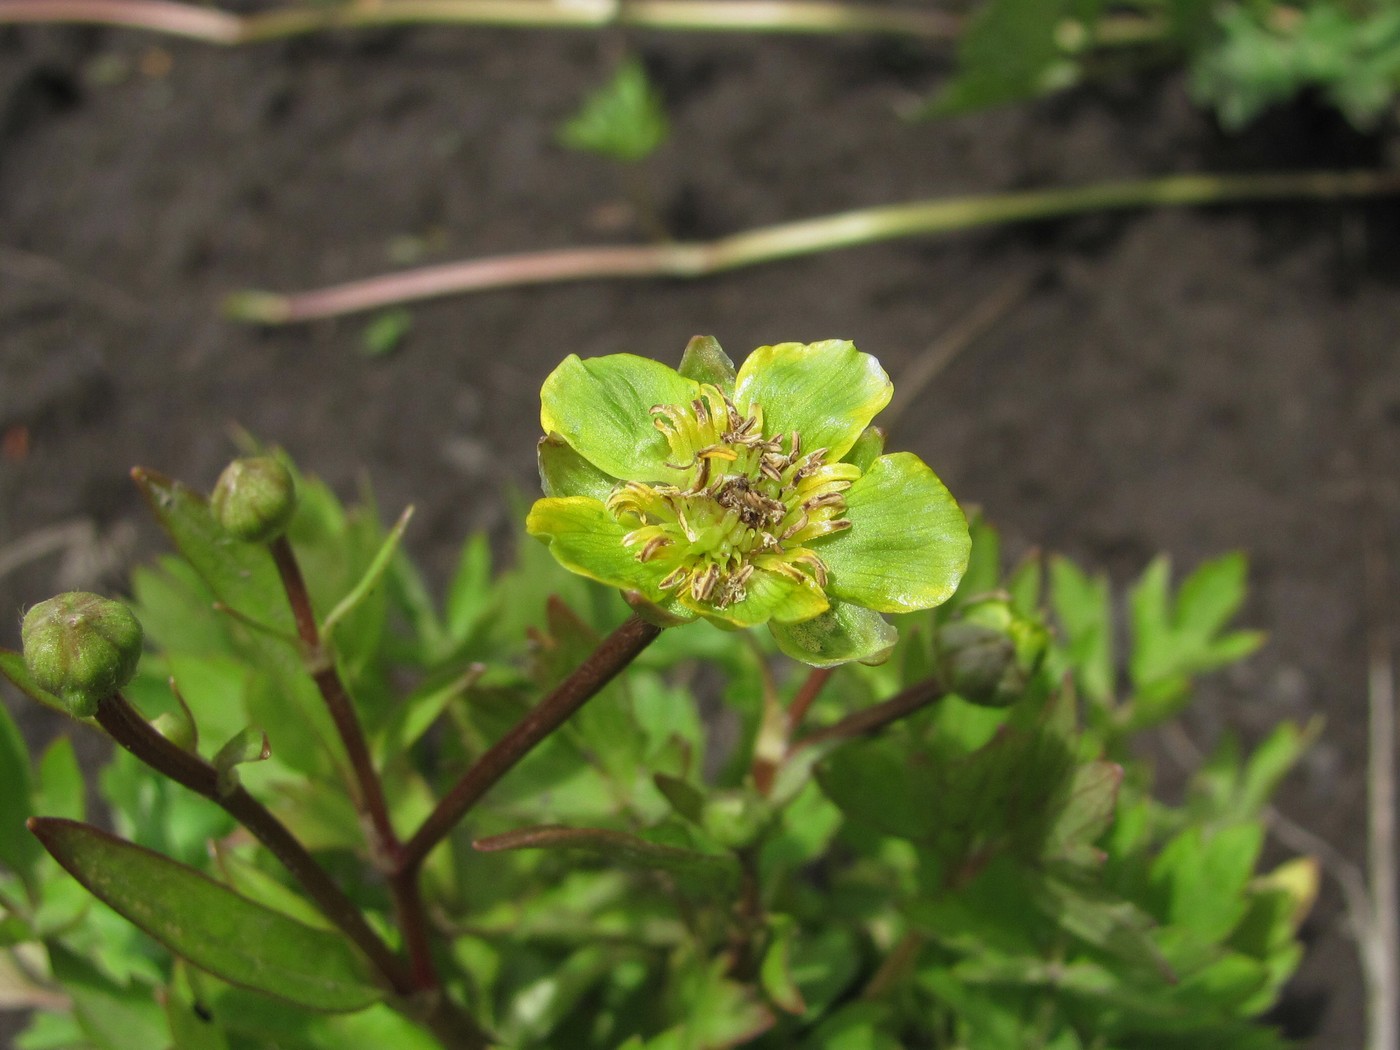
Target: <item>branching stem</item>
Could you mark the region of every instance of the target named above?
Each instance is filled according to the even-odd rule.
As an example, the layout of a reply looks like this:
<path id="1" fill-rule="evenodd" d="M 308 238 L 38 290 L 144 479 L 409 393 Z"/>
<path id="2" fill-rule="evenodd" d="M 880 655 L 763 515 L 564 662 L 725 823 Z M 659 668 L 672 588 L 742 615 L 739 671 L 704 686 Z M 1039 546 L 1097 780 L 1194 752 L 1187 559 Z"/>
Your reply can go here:
<path id="1" fill-rule="evenodd" d="M 485 793 L 534 748 L 592 698 L 659 636 L 662 629 L 635 614 L 605 638 L 585 661 L 490 748 L 479 757 L 447 793 L 404 847 L 400 859 L 404 870 L 414 871 Z"/>

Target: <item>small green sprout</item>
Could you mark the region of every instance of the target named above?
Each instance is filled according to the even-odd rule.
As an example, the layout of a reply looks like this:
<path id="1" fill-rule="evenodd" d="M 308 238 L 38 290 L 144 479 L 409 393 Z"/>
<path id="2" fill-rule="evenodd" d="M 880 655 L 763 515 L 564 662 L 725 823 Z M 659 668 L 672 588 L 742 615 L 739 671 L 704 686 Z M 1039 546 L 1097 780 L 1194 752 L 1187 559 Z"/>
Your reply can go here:
<path id="1" fill-rule="evenodd" d="M 577 113 L 561 125 L 558 133 L 560 142 L 571 149 L 595 154 L 624 163 L 635 163 L 648 157 L 665 142 L 669 134 L 669 124 L 662 99 L 650 82 L 641 61 L 632 59 L 620 65 L 613 79 L 588 97 Z"/>
<path id="2" fill-rule="evenodd" d="M 889 403 L 893 384 L 875 359 L 842 340 L 760 346 L 736 372 L 713 341 L 696 339 L 679 372 L 657 362 L 623 353 L 584 361 L 572 354 L 546 379 L 542 392 L 541 473 L 546 495 L 534 505 L 526 525 L 567 569 L 635 594 L 672 617 L 740 628 L 768 624 L 783 652 L 815 666 L 882 659 L 896 642 L 896 630 L 880 615 L 931 608 L 951 597 L 966 567 L 971 540 L 959 505 L 927 465 L 911 453 L 880 454 L 883 440 L 869 423 Z"/>

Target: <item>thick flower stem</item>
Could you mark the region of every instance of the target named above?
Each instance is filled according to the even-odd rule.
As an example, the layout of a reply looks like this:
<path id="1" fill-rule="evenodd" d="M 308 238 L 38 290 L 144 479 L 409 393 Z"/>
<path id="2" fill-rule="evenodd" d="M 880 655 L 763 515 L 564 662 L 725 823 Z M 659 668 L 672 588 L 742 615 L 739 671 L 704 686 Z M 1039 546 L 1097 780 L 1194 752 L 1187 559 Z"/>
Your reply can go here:
<path id="1" fill-rule="evenodd" d="M 297 323 L 445 296 L 528 285 L 611 278 L 695 278 L 784 259 L 903 238 L 943 235 L 982 226 L 1055 218 L 1098 211 L 1293 199 L 1348 199 L 1400 193 L 1400 172 L 1362 170 L 1349 172 L 1323 171 L 1227 175 L 1192 174 L 1082 186 L 939 199 L 874 207 L 753 229 L 712 241 L 570 248 L 478 258 L 388 274 L 292 295 L 252 290 L 233 295 L 225 304 L 226 315 L 235 320 L 268 325 Z"/>
<path id="2" fill-rule="evenodd" d="M 218 790 L 219 775 L 212 765 L 161 736 L 120 694 L 114 694 L 99 702 L 95 718 L 112 739 L 149 767 L 220 806 L 259 840 L 291 873 L 323 913 L 359 947 L 397 994 L 410 994 L 415 988 L 405 964 L 368 925 L 358 907 L 335 883 L 292 833 L 265 807 L 240 786 L 224 794 Z"/>
<path id="3" fill-rule="evenodd" d="M 404 870 L 414 871 L 485 793 L 534 748 L 590 700 L 659 636 L 662 629 L 635 614 L 605 638 L 585 661 L 490 748 L 479 757 L 449 791 L 403 848 L 401 860 Z"/>

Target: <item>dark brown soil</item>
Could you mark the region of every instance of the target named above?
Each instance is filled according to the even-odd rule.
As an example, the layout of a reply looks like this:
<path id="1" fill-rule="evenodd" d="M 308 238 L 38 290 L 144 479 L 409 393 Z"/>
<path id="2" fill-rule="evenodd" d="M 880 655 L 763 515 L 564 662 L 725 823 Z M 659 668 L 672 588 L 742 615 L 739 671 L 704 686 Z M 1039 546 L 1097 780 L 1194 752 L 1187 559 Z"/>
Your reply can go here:
<path id="1" fill-rule="evenodd" d="M 395 241 L 418 237 L 428 260 L 638 237 L 614 168 L 555 146 L 553 127 L 606 72 L 612 39 L 543 33 L 430 30 L 337 36 L 228 52 L 118 31 L 31 28 L 0 30 L 0 550 L 64 522 L 95 522 L 107 562 L 44 556 L 0 577 L 0 645 L 18 644 L 17 612 L 63 585 L 117 585 L 127 566 L 163 546 L 125 474 L 140 463 L 207 486 L 229 454 L 232 422 L 280 444 L 348 496 L 366 475 L 386 510 L 417 503 L 410 547 L 440 573 L 470 529 L 505 529 L 502 490 L 532 484 L 539 381 L 563 354 L 627 351 L 674 360 L 690 334 L 712 332 L 738 357 L 762 342 L 850 337 L 898 374 L 964 313 L 1021 275 L 1033 285 L 993 330 L 964 351 L 900 420 L 892 441 L 922 453 L 962 500 L 982 504 L 1019 550 L 1038 543 L 1129 581 L 1158 550 L 1183 567 L 1236 547 L 1253 557 L 1250 624 L 1268 629 L 1272 643 L 1241 669 L 1209 684 L 1187 727 L 1202 747 L 1229 728 L 1255 740 L 1279 719 L 1325 715 L 1327 731 L 1281 795 L 1282 811 L 1361 860 L 1365 833 L 1366 658 L 1362 555 L 1367 506 L 1393 545 L 1400 418 L 1395 204 L 1294 205 L 1126 214 L 855 250 L 695 282 L 594 283 L 482 295 L 421 306 L 398 353 L 373 360 L 359 352 L 363 320 L 263 331 L 220 321 L 218 299 L 238 287 L 304 288 L 387 269 Z M 1026 107 L 934 124 L 907 125 L 896 111 L 947 75 L 946 60 L 900 44 L 670 35 L 636 40 L 667 93 L 676 135 L 650 168 L 655 197 L 677 233 L 690 238 L 878 202 L 1182 171 L 1351 166 L 1380 163 L 1389 141 L 1361 138 L 1305 103 L 1229 140 L 1189 104 L 1176 77 L 1115 81 Z M 1281 1013 L 1295 1033 L 1328 1050 L 1361 1046 L 1361 983 L 1334 883 L 1309 923 L 1310 953 Z M 39 738 L 61 728 L 26 714 Z"/>

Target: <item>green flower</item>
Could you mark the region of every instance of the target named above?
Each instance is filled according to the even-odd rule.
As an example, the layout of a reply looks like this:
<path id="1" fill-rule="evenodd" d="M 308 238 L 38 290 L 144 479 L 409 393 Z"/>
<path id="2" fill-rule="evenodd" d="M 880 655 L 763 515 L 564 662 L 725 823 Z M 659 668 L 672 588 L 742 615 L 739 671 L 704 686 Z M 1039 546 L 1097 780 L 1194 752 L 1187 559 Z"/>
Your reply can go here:
<path id="1" fill-rule="evenodd" d="M 895 643 L 896 631 L 881 615 L 931 608 L 951 597 L 966 567 L 970 544 L 966 521 L 956 502 L 928 466 L 911 453 L 882 454 L 883 436 L 868 424 L 889 402 L 893 386 L 876 359 L 839 340 L 759 347 L 737 371 L 713 339 L 695 339 L 678 370 L 626 353 L 585 360 L 571 354 L 546 380 L 542 390 L 540 465 L 546 497 L 533 505 L 526 526 L 570 570 L 630 592 L 682 619 L 704 618 L 726 627 L 769 626 L 783 652 L 816 666 L 882 658 Z"/>

